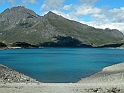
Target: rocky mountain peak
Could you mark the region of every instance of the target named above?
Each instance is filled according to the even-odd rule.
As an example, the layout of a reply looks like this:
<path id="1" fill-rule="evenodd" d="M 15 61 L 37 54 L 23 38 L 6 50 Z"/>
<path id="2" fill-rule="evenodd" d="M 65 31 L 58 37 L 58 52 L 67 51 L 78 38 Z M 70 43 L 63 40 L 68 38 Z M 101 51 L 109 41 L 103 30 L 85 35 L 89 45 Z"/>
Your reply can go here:
<path id="1" fill-rule="evenodd" d="M 45 16 L 46 18 L 55 19 L 65 19 L 65 18 L 59 15 L 58 15 L 55 13 L 51 11 L 49 11 Z"/>
<path id="2" fill-rule="evenodd" d="M 22 6 L 16 6 L 18 7 L 9 8 L 4 11 L 0 14 L 0 24 L 9 25 L 13 25 L 18 24 L 20 20 L 24 20 L 28 19 L 37 18 L 39 17 L 35 12 L 26 8 Z"/>
<path id="3" fill-rule="evenodd" d="M 29 15 L 32 15 L 36 17 L 38 17 L 38 15 L 33 11 L 26 8 L 22 6 L 16 6 L 18 7 L 9 8 L 2 12 L 1 15 L 3 16 L 7 16 L 8 14 L 8 17 L 14 15 L 12 16 L 17 16 L 18 15 L 19 17 L 23 17 L 21 16 L 26 17 Z"/>
<path id="4" fill-rule="evenodd" d="M 52 16 L 57 16 L 54 12 L 50 11 L 47 13 L 47 15 Z"/>

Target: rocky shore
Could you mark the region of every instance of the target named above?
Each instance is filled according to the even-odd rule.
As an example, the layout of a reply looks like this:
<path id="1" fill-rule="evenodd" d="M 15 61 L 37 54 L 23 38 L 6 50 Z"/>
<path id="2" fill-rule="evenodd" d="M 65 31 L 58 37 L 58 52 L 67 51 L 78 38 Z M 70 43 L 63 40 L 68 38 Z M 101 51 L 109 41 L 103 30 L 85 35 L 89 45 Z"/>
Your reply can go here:
<path id="1" fill-rule="evenodd" d="M 107 82 L 115 84 L 116 83 L 121 83 L 119 84 L 124 83 L 123 79 L 124 81 L 124 63 L 119 63 L 121 64 L 117 64 L 103 68 L 102 71 L 101 71 L 90 76 L 85 78 L 83 78 L 79 81 L 77 82 L 80 83 L 88 83 L 86 82 L 92 83 L 96 83 L 97 80 L 97 83 L 103 83 L 101 84 L 105 83 L 109 83 Z"/>
<path id="2" fill-rule="evenodd" d="M 77 82 L 82 84 L 86 84 L 88 83 L 92 85 L 93 84 L 95 85 L 94 89 L 93 87 L 85 90 L 95 92 L 106 93 L 124 93 L 124 61 L 123 63 L 117 64 L 103 68 L 102 71 L 99 72 L 94 74 L 95 75 L 88 76 L 90 77 L 83 78 L 79 81 Z"/>
<path id="3" fill-rule="evenodd" d="M 35 83 L 39 82 L 37 81 L 36 80 L 29 77 L 23 74 L 9 68 L 1 64 L 0 65 L 0 83 Z"/>

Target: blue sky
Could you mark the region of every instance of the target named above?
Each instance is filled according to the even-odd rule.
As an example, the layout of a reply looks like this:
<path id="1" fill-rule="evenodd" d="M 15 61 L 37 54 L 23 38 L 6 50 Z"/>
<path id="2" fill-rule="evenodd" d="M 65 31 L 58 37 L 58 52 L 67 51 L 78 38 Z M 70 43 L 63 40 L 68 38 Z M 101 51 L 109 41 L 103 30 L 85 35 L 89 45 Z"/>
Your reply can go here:
<path id="1" fill-rule="evenodd" d="M 0 0 L 0 13 L 4 11 L 6 8 L 10 8 L 16 6 L 25 6 L 25 7 L 30 9 L 34 11 L 38 14 L 42 16 L 43 15 L 47 13 L 48 11 L 52 11 L 57 14 L 69 19 L 73 20 L 96 27 L 97 28 L 103 28 L 103 29 L 107 28 L 114 29 L 118 29 L 122 32 L 124 32 L 124 1 L 122 0 Z"/>

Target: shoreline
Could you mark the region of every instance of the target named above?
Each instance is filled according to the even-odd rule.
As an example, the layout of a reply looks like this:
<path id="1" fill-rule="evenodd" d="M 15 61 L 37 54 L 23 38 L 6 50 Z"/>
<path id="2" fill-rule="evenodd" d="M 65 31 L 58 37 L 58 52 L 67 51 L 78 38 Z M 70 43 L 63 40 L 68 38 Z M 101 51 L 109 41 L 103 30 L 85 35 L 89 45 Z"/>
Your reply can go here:
<path id="1" fill-rule="evenodd" d="M 96 81 L 100 83 L 114 82 L 113 81 L 117 83 L 120 82 L 121 84 L 122 80 L 124 83 L 123 79 L 124 81 L 124 62 L 121 63 L 116 64 L 109 66 L 105 67 L 100 71 L 89 76 L 84 78 L 82 78 L 76 83 L 86 83 L 84 82 L 88 83 L 87 82 L 95 83 Z M 103 81 L 104 79 L 104 82 Z"/>
<path id="2" fill-rule="evenodd" d="M 83 78 L 76 83 L 45 83 L 39 82 L 34 79 L 31 78 L 12 69 L 0 64 L 0 92 L 5 93 L 35 93 L 33 92 L 40 93 L 93 93 L 97 92 L 102 93 L 124 93 L 124 61 L 123 63 L 115 64 L 114 65 L 103 68 L 102 71 L 96 73 L 88 77 Z M 12 77 L 8 76 L 11 75 Z M 3 76 L 4 74 L 4 78 Z"/>
<path id="3" fill-rule="evenodd" d="M 37 83 L 39 82 L 34 79 L 21 73 L 14 70 L 8 67 L 1 64 L 0 65 L 0 83 Z"/>
<path id="4" fill-rule="evenodd" d="M 25 48 L 21 47 L 2 47 L 4 48 L 0 48 L 0 50 L 9 50 L 22 49 L 36 49 L 49 48 L 85 48 L 83 47 L 29 47 Z M 90 47 L 91 48 L 103 48 L 116 49 L 124 49 L 124 47 Z M 85 47 L 88 48 L 89 48 L 89 47 Z"/>

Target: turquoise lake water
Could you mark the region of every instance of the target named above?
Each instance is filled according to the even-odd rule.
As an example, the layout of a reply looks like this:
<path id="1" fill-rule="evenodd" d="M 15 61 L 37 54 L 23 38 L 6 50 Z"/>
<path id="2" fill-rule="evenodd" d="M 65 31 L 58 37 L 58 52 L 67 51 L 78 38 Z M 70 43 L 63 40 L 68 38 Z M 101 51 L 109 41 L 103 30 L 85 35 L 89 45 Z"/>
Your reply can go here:
<path id="1" fill-rule="evenodd" d="M 20 72 L 25 74 L 42 82 L 52 82 L 56 83 L 57 82 L 61 83 L 70 82 L 77 82 L 80 78 L 88 76 L 99 71 L 103 68 L 107 66 L 122 62 L 124 62 L 124 49 L 117 49 L 91 48 L 44 48 L 42 49 L 26 49 L 8 50 L 0 50 L 0 63 L 9 67 Z"/>

